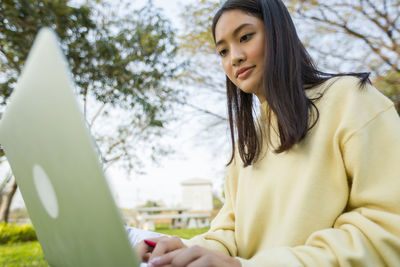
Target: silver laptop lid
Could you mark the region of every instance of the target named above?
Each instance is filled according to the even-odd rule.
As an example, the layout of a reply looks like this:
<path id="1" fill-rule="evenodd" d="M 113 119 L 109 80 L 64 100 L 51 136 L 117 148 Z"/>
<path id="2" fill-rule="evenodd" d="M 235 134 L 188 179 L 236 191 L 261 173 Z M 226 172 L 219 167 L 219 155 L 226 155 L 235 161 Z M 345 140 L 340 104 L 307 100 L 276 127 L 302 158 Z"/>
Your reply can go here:
<path id="1" fill-rule="evenodd" d="M 58 45 L 56 35 L 50 29 L 42 29 L 34 43 L 23 71 L 5 112 L 0 124 L 0 140 L 18 184 L 47 261 L 54 266 L 139 266 L 138 261 L 129 242 L 119 213 L 106 182 L 94 145 L 72 90 L 72 82 L 66 62 Z"/>

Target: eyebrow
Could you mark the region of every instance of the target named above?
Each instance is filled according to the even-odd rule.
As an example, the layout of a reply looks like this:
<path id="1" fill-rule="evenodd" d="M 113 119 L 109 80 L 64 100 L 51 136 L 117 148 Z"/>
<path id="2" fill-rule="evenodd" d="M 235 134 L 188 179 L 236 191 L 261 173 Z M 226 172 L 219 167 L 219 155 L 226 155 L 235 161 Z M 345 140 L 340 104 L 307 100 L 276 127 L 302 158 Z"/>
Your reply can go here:
<path id="1" fill-rule="evenodd" d="M 253 26 L 253 24 L 249 23 L 246 23 L 242 24 L 239 26 L 233 31 L 233 35 L 237 35 L 239 31 L 245 27 L 249 26 Z M 220 45 L 226 41 L 222 39 L 223 40 L 221 40 L 215 43 L 217 44 L 215 44 L 216 46 Z"/>

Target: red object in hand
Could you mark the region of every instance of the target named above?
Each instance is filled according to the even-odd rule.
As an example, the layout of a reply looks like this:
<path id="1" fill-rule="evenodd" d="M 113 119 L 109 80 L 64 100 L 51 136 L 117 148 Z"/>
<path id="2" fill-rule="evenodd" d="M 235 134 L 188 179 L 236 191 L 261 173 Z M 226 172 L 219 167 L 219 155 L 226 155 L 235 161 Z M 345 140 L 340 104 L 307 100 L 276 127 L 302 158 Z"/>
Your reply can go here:
<path id="1" fill-rule="evenodd" d="M 152 247 L 155 247 L 157 243 L 147 240 L 144 240 L 144 242 L 148 245 Z"/>

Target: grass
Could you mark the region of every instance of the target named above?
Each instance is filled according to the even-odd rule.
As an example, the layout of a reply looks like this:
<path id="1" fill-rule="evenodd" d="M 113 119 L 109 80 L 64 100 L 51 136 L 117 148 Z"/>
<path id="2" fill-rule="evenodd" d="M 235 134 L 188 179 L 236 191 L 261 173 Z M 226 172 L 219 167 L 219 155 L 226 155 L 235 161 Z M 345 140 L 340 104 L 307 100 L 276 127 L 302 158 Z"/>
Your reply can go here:
<path id="1" fill-rule="evenodd" d="M 176 235 L 180 237 L 185 239 L 189 239 L 195 236 L 203 233 L 207 231 L 208 231 L 209 228 L 205 228 L 185 229 L 170 229 L 168 224 L 164 225 L 159 225 L 157 226 L 155 231 L 163 234 L 170 235 Z"/>
<path id="2" fill-rule="evenodd" d="M 34 266 L 49 266 L 46 261 L 42 252 L 40 245 L 37 241 L 32 241 L 28 242 L 24 242 L 14 243 L 4 245 L 0 245 L 0 266 Z"/>
<path id="3" fill-rule="evenodd" d="M 35 241 L 29 242 L 22 242 L 0 245 L 0 266 L 7 266 L 11 267 L 18 266 L 49 266 L 46 261 L 42 252 L 39 242 Z M 169 229 L 167 225 L 160 225 L 156 227 L 156 232 L 157 232 L 169 235 L 177 235 L 182 238 L 188 239 L 199 234 L 206 232 L 209 228 L 187 229 Z"/>

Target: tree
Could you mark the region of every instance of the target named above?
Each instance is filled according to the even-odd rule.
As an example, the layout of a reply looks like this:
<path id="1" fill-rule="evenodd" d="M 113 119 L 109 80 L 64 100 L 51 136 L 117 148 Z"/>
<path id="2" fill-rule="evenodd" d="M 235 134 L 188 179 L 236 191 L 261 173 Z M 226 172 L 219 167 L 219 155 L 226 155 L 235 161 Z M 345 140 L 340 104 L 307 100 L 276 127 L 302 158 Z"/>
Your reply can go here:
<path id="1" fill-rule="evenodd" d="M 398 72 L 392 71 L 385 76 L 383 77 L 378 77 L 375 82 L 377 88 L 381 88 L 382 92 L 386 95 L 389 96 L 396 106 L 396 108 L 400 116 L 400 72 Z"/>
<path id="2" fill-rule="evenodd" d="M 213 192 L 212 196 L 213 204 L 213 209 L 216 210 L 220 210 L 222 207 L 224 202 L 221 199 L 216 192 Z"/>
<path id="3" fill-rule="evenodd" d="M 286 2 L 298 24 L 300 32 L 307 47 L 320 64 L 326 69 L 332 71 L 371 71 L 376 82 L 376 86 L 389 96 L 395 103 L 400 113 L 400 93 L 397 89 L 400 85 L 400 80 L 392 78 L 400 76 L 400 1 L 396 0 L 312 0 L 290 0 Z M 393 85 L 392 89 L 387 88 Z"/>
<path id="4" fill-rule="evenodd" d="M 212 17 L 222 0 L 201 0 L 200 3 L 190 3 L 184 6 L 181 16 L 184 22 L 184 28 L 183 33 L 180 37 L 180 52 L 188 58 L 191 58 L 189 67 L 181 79 L 187 84 L 194 84 L 201 89 L 210 90 L 214 90 L 216 94 L 220 94 L 221 96 L 225 96 L 225 86 L 224 75 L 220 66 L 219 60 L 211 33 Z M 227 119 L 217 114 L 207 113 L 225 121 Z"/>
<path id="5" fill-rule="evenodd" d="M 177 76 L 182 66 L 174 61 L 177 50 L 174 32 L 169 23 L 153 5 L 150 0 L 142 9 L 135 11 L 129 3 L 124 7 L 125 13 L 121 14 L 116 8 L 102 1 L 88 2 L 82 5 L 75 5 L 67 0 L 37 0 L 33 1 L 21 0 L 6 0 L 0 2 L 0 108 L 3 110 L 14 87 L 30 48 L 39 27 L 46 26 L 53 28 L 60 38 L 60 42 L 69 64 L 81 99 L 82 107 L 90 129 L 98 142 L 105 168 L 117 162 L 123 166 L 128 172 L 133 170 L 140 171 L 140 165 L 135 154 L 141 141 L 161 135 L 164 124 L 168 121 L 174 100 L 179 97 L 179 92 L 170 88 L 166 83 Z M 151 156 L 156 157 L 165 152 L 165 148 L 154 143 L 149 145 Z M 2 201 L 2 205 L 10 205 L 14 190 L 4 193 L 10 201 Z M 0 221 L 7 219 L 7 212 L 0 214 Z M 111 120 L 114 125 L 103 124 Z M 114 130 L 104 129 L 105 125 Z M 10 188 L 14 189 L 15 180 Z M 137 149 L 131 149 L 134 144 Z"/>
<path id="6" fill-rule="evenodd" d="M 197 116 L 204 116 L 205 120 L 206 130 L 201 131 L 207 135 L 203 137 L 212 139 L 214 147 L 217 140 L 213 134 L 209 135 L 210 132 L 216 132 L 220 137 L 222 132 L 225 132 L 227 119 L 225 107 L 225 76 L 220 65 L 220 60 L 216 52 L 214 41 L 211 34 L 212 16 L 223 1 L 221 0 L 202 0 L 195 3 L 190 3 L 184 6 L 181 15 L 184 27 L 183 32 L 180 36 L 180 47 L 179 52 L 186 58 L 191 59 L 185 72 L 180 77 L 180 81 L 193 90 L 190 94 L 194 100 L 189 100 L 184 104 L 197 112 Z M 201 106 L 197 103 L 202 103 Z M 216 147 L 222 147 L 217 145 Z"/>

